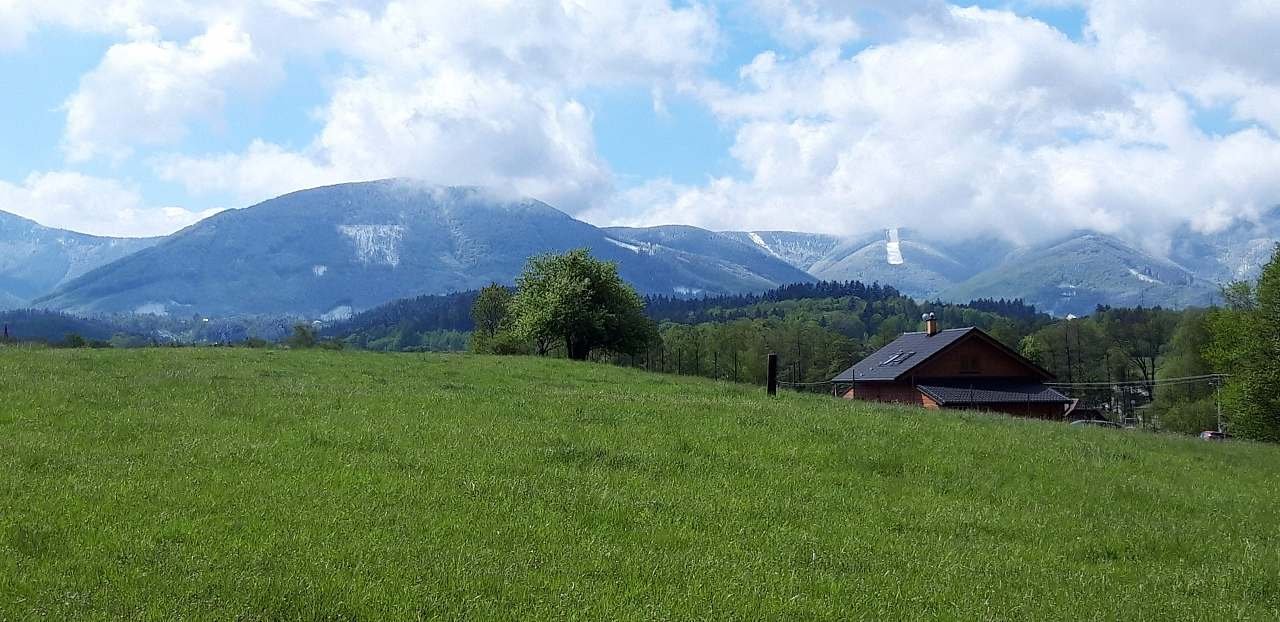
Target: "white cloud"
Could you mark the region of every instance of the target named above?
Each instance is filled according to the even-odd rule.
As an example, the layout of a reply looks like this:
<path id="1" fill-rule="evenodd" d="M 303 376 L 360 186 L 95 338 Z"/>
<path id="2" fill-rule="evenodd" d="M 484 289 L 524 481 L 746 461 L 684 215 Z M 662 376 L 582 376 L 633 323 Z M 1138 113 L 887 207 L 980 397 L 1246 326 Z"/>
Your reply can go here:
<path id="1" fill-rule="evenodd" d="M 1135 73 L 1108 43 L 1075 42 L 1041 22 L 1000 11 L 954 8 L 909 20 L 904 38 L 845 56 L 818 43 L 798 58 L 764 52 L 742 69 L 740 85 L 708 84 L 698 91 L 719 117 L 736 128 L 731 154 L 746 173 L 692 188 L 656 181 L 619 196 L 610 207 L 592 213 L 602 220 L 635 223 L 681 222 L 717 228 L 776 228 L 851 233 L 900 224 L 947 236 L 996 229 L 1019 241 L 1085 227 L 1121 235 L 1160 251 L 1170 230 L 1188 221 L 1202 228 L 1218 227 L 1235 218 L 1248 218 L 1280 200 L 1280 181 L 1272 171 L 1280 159 L 1280 141 L 1266 131 L 1250 130 L 1222 136 L 1208 135 L 1197 126 L 1188 92 Z M 1216 75 L 1264 76 L 1262 68 L 1221 69 L 1234 60 L 1224 57 L 1205 60 L 1220 68 Z"/>
<path id="2" fill-rule="evenodd" d="M 489 186 L 529 194 L 575 211 L 610 193 L 613 177 L 595 147 L 591 113 L 572 94 L 580 88 L 626 84 L 646 85 L 656 89 L 690 79 L 710 58 L 719 36 L 711 12 L 699 5 L 676 9 L 664 1 L 643 0 L 630 2 L 436 3 L 394 2 L 381 13 L 353 13 L 342 16 L 332 45 L 360 63 L 354 74 L 334 82 L 332 97 L 320 113 L 324 128 L 308 148 L 295 151 L 260 142 L 241 153 L 196 157 L 181 155 L 160 160 L 156 169 L 164 178 L 182 182 L 194 189 L 208 188 L 211 179 L 226 184 L 241 196 L 263 198 L 262 192 L 298 189 L 290 184 L 403 176 L 444 184 Z"/>
<path id="3" fill-rule="evenodd" d="M 939 0 L 754 0 L 751 4 L 618 0 L 486 0 L 474 2 L 283 0 L 49 2 L 0 0 L 0 50 L 14 47 L 43 23 L 121 37 L 68 101 L 64 142 L 69 158 L 120 158 L 143 149 L 157 176 L 200 192 L 257 200 L 303 187 L 378 177 L 409 176 L 437 183 L 483 185 L 536 196 L 602 223 L 650 224 L 684 222 L 719 228 L 781 228 L 852 232 L 896 224 L 956 232 L 996 227 L 1021 240 L 1081 226 L 1117 233 L 1158 248 L 1169 229 L 1185 222 L 1214 229 L 1280 202 L 1275 172 L 1280 154 L 1280 59 L 1267 52 L 1280 35 L 1280 3 L 1247 0 L 1201 5 L 1144 0 L 1014 0 L 1009 6 L 1076 5 L 1088 12 L 1084 40 L 1076 42 L 1045 24 L 1010 12 L 951 6 Z M 667 115 L 666 96 L 695 94 L 735 136 L 730 153 L 741 172 L 690 185 L 655 179 L 621 191 L 594 141 L 593 115 L 582 92 L 621 85 L 652 93 L 654 110 Z M 322 127 L 303 147 L 286 147 L 265 136 L 227 154 L 183 152 L 182 137 L 223 123 L 224 104 L 277 78 L 279 69 L 298 56 L 338 58 L 339 75 L 323 76 L 329 99 L 314 112 Z M 730 81 L 712 82 L 707 68 L 728 46 L 720 25 L 726 13 L 750 11 L 778 45 L 759 54 Z M 1220 108 L 1251 128 L 1204 132 L 1196 121 L 1201 108 Z M 850 55 L 851 42 L 869 46 Z"/>
<path id="4" fill-rule="evenodd" d="M 215 122 L 225 102 L 227 91 L 234 87 L 249 87 L 276 72 L 256 55 L 251 38 L 232 23 L 222 22 L 214 25 L 182 46 L 167 41 L 141 40 L 110 46 L 100 65 L 81 79 L 80 87 L 65 104 L 67 119 L 64 142 L 69 158 L 74 161 L 83 161 L 100 154 L 126 156 L 134 145 L 162 145 L 174 143 L 184 137 L 192 121 Z"/>
<path id="5" fill-rule="evenodd" d="M 132 237 L 168 234 L 218 211 L 193 212 L 175 207 L 146 207 L 137 189 L 114 180 L 87 176 L 79 173 L 58 171 L 54 172 L 31 173 L 20 185 L 0 181 L 0 209 L 34 220 L 44 225 L 98 235 Z"/>
<path id="6" fill-rule="evenodd" d="M 358 180 L 354 178 L 339 177 L 333 169 L 318 164 L 309 156 L 293 152 L 276 145 L 259 140 L 253 142 L 245 152 L 210 156 L 192 157 L 174 154 L 154 159 L 153 165 L 159 178 L 171 181 L 181 181 L 192 194 L 218 194 L 232 189 L 244 200 L 255 200 L 277 196 L 295 190 Z"/>

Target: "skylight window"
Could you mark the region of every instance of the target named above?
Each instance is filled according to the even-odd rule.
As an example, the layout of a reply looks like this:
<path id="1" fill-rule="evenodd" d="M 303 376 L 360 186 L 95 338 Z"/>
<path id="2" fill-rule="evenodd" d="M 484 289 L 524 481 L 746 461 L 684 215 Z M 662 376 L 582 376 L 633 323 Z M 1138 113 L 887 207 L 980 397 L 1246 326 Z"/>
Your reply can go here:
<path id="1" fill-rule="evenodd" d="M 882 362 L 879 366 L 898 366 L 916 354 L 914 351 L 909 352 L 899 351 Z"/>

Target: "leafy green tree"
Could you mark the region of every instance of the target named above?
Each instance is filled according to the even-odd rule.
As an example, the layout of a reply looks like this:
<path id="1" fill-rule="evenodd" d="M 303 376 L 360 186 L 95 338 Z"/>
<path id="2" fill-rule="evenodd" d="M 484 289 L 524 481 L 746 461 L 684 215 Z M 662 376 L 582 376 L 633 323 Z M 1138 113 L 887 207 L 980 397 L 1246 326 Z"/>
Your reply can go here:
<path id="1" fill-rule="evenodd" d="M 1158 386 L 1152 406 L 1163 428 L 1177 432 L 1194 433 L 1217 428 L 1217 413 L 1213 383 L 1206 381 Z M 1206 375 L 1212 373 L 1211 365 L 1204 354 L 1211 340 L 1207 311 L 1200 309 L 1191 309 L 1182 313 L 1162 360 L 1158 374 L 1158 379 L 1183 378 Z"/>
<path id="2" fill-rule="evenodd" d="M 1223 392 L 1233 434 L 1250 439 L 1280 443 L 1280 332 L 1275 323 L 1280 314 L 1280 247 L 1263 270 L 1251 297 L 1248 289 L 1238 286 L 1228 288 L 1226 297 L 1229 307 L 1211 313 L 1209 324 L 1212 339 L 1206 350 L 1206 356 L 1219 372 L 1230 374 L 1232 378 Z"/>
<path id="3" fill-rule="evenodd" d="M 472 306 L 471 313 L 476 332 L 489 339 L 493 339 L 504 326 L 508 313 L 508 307 L 513 296 L 509 289 L 495 282 L 484 288 L 480 292 Z"/>
<path id="4" fill-rule="evenodd" d="M 1029 360 L 1043 367 L 1048 368 L 1049 351 L 1049 347 L 1042 336 L 1036 335 L 1028 335 L 1020 340 L 1018 348 L 1021 354 Z"/>
<path id="5" fill-rule="evenodd" d="M 520 336 L 512 333 L 509 324 L 509 311 L 513 295 L 509 289 L 495 282 L 481 290 L 471 308 L 471 316 L 474 326 L 474 331 L 469 342 L 469 347 L 473 352 L 485 354 L 513 354 L 524 353 L 531 349 Z"/>
<path id="6" fill-rule="evenodd" d="M 643 301 L 637 293 L 620 278 L 615 264 L 594 259 L 585 248 L 558 255 L 552 254 L 532 258 L 517 282 L 517 292 L 510 303 L 513 331 L 525 339 L 537 343 L 540 353 L 544 353 L 551 342 L 562 344 L 568 357 L 575 360 L 584 360 L 597 350 L 628 354 L 642 353 L 654 331 L 651 321 L 644 315 Z"/>
<path id="7" fill-rule="evenodd" d="M 405 326 L 402 330 L 396 340 L 395 348 L 399 351 L 411 351 L 421 346 L 422 342 L 421 335 L 412 328 Z"/>
<path id="8" fill-rule="evenodd" d="M 1177 313 L 1157 308 L 1153 309 L 1137 308 L 1133 309 L 1107 309 L 1098 314 L 1096 320 L 1113 345 L 1130 363 L 1129 368 L 1136 372 L 1138 379 L 1146 382 L 1153 392 L 1158 360 L 1164 347 L 1170 341 L 1177 324 Z"/>
<path id="9" fill-rule="evenodd" d="M 1169 342 L 1157 377 L 1162 379 L 1201 376 L 1212 373 L 1212 367 L 1204 354 L 1212 339 L 1208 322 L 1208 312 L 1202 309 L 1190 309 L 1183 312 Z M 1166 400 L 1177 402 L 1187 402 L 1205 398 L 1213 393 L 1211 384 L 1203 383 L 1158 388 L 1157 401 Z"/>

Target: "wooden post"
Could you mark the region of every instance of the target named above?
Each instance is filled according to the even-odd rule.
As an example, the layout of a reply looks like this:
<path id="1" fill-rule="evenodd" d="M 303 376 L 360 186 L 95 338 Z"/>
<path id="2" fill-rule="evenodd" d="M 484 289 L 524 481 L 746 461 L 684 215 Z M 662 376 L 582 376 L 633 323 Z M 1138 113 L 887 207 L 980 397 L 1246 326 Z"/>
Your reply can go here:
<path id="1" fill-rule="evenodd" d="M 767 359 L 767 395 L 776 397 L 778 377 L 777 375 L 778 357 L 777 353 L 769 353 Z"/>

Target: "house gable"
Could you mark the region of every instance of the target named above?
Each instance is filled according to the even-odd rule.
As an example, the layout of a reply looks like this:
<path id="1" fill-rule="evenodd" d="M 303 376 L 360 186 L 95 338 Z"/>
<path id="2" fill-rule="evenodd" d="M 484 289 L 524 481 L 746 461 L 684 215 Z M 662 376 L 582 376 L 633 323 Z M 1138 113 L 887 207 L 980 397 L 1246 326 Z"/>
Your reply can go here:
<path id="1" fill-rule="evenodd" d="M 910 375 L 917 380 L 933 378 L 1025 378 L 1039 380 L 1047 379 L 1048 374 L 1028 361 L 992 339 L 977 331 L 973 332 L 912 369 Z"/>

